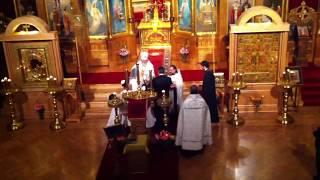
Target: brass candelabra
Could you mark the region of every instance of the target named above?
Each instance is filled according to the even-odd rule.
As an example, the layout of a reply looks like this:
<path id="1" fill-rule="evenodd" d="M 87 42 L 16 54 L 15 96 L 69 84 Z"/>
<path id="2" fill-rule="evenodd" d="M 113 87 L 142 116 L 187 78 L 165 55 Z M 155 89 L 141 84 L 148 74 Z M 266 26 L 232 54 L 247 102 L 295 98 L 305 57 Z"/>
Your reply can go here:
<path id="1" fill-rule="evenodd" d="M 280 85 L 283 89 L 282 98 L 282 111 L 281 115 L 277 118 L 277 122 L 282 123 L 280 124 L 286 125 L 290 124 L 294 122 L 294 120 L 288 113 L 288 102 L 289 92 L 291 88 L 292 88 L 294 84 L 290 79 L 290 70 L 283 72 L 283 76 L 281 82 L 280 80 Z"/>
<path id="2" fill-rule="evenodd" d="M 259 112 L 258 111 L 260 107 L 262 103 L 263 105 L 263 101 L 264 97 L 265 96 L 257 97 L 250 96 L 250 100 L 254 106 L 255 110 L 255 112 Z"/>
<path id="3" fill-rule="evenodd" d="M 162 97 L 157 100 L 157 104 L 162 108 L 164 112 L 163 121 L 165 128 L 169 127 L 168 126 L 169 120 L 168 113 L 168 109 L 170 106 L 171 102 L 170 98 L 166 96 L 165 90 L 162 90 Z"/>
<path id="4" fill-rule="evenodd" d="M 239 126 L 244 124 L 244 120 L 243 118 L 239 116 L 239 110 L 238 106 L 241 89 L 247 88 L 244 82 L 243 81 L 243 74 L 238 72 L 235 73 L 233 73 L 231 83 L 230 81 L 228 85 L 233 91 L 233 97 L 234 105 L 232 113 L 228 119 L 227 122 L 235 126 Z"/>
<path id="5" fill-rule="evenodd" d="M 114 96 L 115 94 L 115 97 L 108 101 L 108 106 L 114 108 L 115 108 L 115 112 L 114 123 L 116 125 L 121 125 L 121 117 L 118 112 L 118 110 L 120 107 L 124 102 L 121 98 L 117 97 L 115 93 Z"/>
<path id="6" fill-rule="evenodd" d="M 150 91 L 146 91 L 142 90 L 140 87 L 136 90 L 138 91 L 130 91 L 130 90 L 123 93 L 122 95 L 123 99 L 127 100 L 131 99 L 136 100 L 144 100 L 142 99 L 154 100 L 157 96 L 156 92 L 155 92 L 151 89 Z"/>
<path id="7" fill-rule="evenodd" d="M 17 89 L 13 87 L 12 80 L 6 77 L 5 76 L 2 80 L 1 78 L 1 83 L 3 84 L 4 88 L 4 93 L 8 100 L 8 103 L 10 111 L 10 122 L 8 125 L 8 129 L 12 131 L 15 131 L 23 128 L 24 127 L 24 123 L 23 122 L 16 119 L 16 113 L 14 97 L 15 92 L 17 92 Z"/>
<path id="8" fill-rule="evenodd" d="M 66 126 L 65 122 L 60 119 L 59 114 L 57 102 L 57 97 L 58 93 L 62 92 L 64 90 L 60 87 L 58 87 L 57 83 L 57 79 L 55 78 L 56 77 L 50 76 L 46 79 L 48 83 L 48 90 L 47 90 L 50 95 L 51 95 L 53 107 L 53 120 L 50 124 L 50 128 L 53 130 L 59 130 L 65 128 Z"/>

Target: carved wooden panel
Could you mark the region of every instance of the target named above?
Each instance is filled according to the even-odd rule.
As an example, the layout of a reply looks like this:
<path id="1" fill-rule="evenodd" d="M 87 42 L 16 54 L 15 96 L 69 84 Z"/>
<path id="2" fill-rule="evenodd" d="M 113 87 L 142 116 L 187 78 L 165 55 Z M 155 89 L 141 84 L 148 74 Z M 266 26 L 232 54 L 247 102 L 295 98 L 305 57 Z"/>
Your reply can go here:
<path id="1" fill-rule="evenodd" d="M 206 60 L 210 62 L 214 60 L 215 54 L 215 38 L 210 35 L 208 36 L 199 36 L 198 39 L 198 61 L 201 62 L 202 60 Z"/>
<path id="2" fill-rule="evenodd" d="M 78 64 L 76 45 L 73 39 L 60 39 L 61 57 L 65 69 L 65 73 L 77 73 L 77 62 Z"/>
<path id="3" fill-rule="evenodd" d="M 147 29 L 145 30 L 141 30 L 141 37 L 142 46 L 158 46 L 169 45 L 170 43 L 170 30 L 168 29 L 162 29 L 155 32 L 151 29 Z"/>
<path id="4" fill-rule="evenodd" d="M 90 47 L 88 65 L 91 66 L 105 66 L 109 64 L 108 56 L 107 41 L 108 40 L 101 39 L 103 40 L 98 40 L 90 39 Z"/>
<path id="5" fill-rule="evenodd" d="M 269 83 L 276 82 L 277 78 L 278 67 L 280 43 L 280 33 L 256 33 L 252 34 L 238 34 L 237 58 L 236 67 L 237 71 L 245 73 L 244 80 L 248 83 Z"/>

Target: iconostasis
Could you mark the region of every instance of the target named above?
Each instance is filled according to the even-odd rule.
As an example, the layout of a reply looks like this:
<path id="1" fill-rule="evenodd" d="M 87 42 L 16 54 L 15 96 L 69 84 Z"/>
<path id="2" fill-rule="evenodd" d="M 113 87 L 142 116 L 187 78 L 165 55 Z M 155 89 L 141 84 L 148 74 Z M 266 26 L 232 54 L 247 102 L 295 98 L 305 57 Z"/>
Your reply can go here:
<path id="1" fill-rule="evenodd" d="M 216 0 L 106 0 L 15 0 L 15 9 L 17 16 L 31 14 L 36 15 L 44 19 L 49 25 L 51 30 L 57 30 L 60 38 L 61 54 L 65 73 L 70 74 L 78 73 L 80 64 L 82 72 L 98 72 L 123 71 L 134 64 L 141 48 L 146 48 L 143 44 L 144 39 L 141 35 L 142 31 L 138 28 L 141 22 L 151 22 L 153 18 L 154 3 L 157 3 L 159 14 L 159 22 L 164 22 L 170 25 L 168 30 L 169 36 L 164 45 L 170 47 L 164 50 L 170 54 L 164 58 L 170 59 L 165 63 L 175 64 L 182 69 L 198 69 L 197 63 L 205 59 L 208 60 L 215 69 L 227 69 L 229 65 L 229 38 L 230 24 L 236 23 L 242 13 L 251 7 L 262 5 L 269 7 L 278 13 L 284 21 L 287 21 L 289 8 L 294 6 L 292 1 L 286 0 L 228 0 L 228 1 Z M 263 22 L 268 21 L 268 18 L 261 16 L 254 19 L 255 22 Z M 154 36 L 156 41 L 163 37 Z M 156 26 L 154 22 L 151 26 Z M 150 45 L 148 49 L 153 48 Z"/>
<path id="2" fill-rule="evenodd" d="M 235 25 L 231 25 L 230 34 L 230 55 L 229 78 L 231 78 L 233 73 L 238 72 L 243 73 L 243 81 L 247 84 L 247 88 L 240 93 L 242 93 L 242 97 L 239 103 L 239 108 L 243 111 L 254 111 L 255 106 L 251 101 L 251 99 L 260 99 L 265 98 L 260 107 L 260 110 L 270 112 L 270 111 L 277 112 L 279 107 L 275 89 L 281 78 L 286 66 L 288 65 L 287 54 L 287 49 L 289 29 L 290 25 L 282 20 L 280 14 L 270 8 L 263 6 L 255 6 L 243 13 Z M 256 22 L 255 18 L 265 18 L 268 21 Z"/>

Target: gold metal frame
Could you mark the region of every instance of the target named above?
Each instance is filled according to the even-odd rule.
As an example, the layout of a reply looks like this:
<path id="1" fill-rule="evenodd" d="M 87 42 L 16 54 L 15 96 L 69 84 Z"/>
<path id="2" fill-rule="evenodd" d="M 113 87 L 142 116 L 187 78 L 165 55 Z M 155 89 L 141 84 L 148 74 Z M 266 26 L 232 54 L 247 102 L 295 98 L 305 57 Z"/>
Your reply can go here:
<path id="1" fill-rule="evenodd" d="M 50 67 L 53 65 L 50 63 L 54 63 L 53 60 L 54 57 L 53 56 L 48 54 L 49 50 L 50 47 L 48 42 L 37 42 L 39 43 L 34 42 L 33 43 L 29 44 L 31 43 L 16 44 L 13 46 L 14 50 L 12 51 L 17 52 L 21 52 L 18 50 L 23 49 L 42 49 L 45 51 L 45 55 L 46 59 L 44 61 L 46 65 L 46 69 L 47 75 L 50 74 L 54 73 L 52 72 L 50 72 Z M 14 75 L 18 80 L 19 78 L 18 82 L 23 84 L 24 87 L 46 87 L 47 85 L 47 83 L 45 79 L 42 81 L 26 81 L 23 70 L 20 70 L 23 72 L 19 73 L 15 73 Z M 21 61 L 20 53 L 16 53 L 18 54 L 14 54 L 15 60 L 16 58 L 15 63 L 20 63 L 15 65 L 19 66 L 20 65 Z"/>
<path id="2" fill-rule="evenodd" d="M 179 9 L 178 11 L 179 5 L 179 0 L 174 0 L 172 4 L 172 8 L 174 17 L 175 19 L 173 23 L 173 32 L 178 32 L 187 35 L 192 35 L 193 37 L 195 30 L 195 20 L 194 16 L 195 12 L 195 2 L 194 0 L 190 0 L 191 2 L 191 30 L 189 31 L 179 29 Z"/>

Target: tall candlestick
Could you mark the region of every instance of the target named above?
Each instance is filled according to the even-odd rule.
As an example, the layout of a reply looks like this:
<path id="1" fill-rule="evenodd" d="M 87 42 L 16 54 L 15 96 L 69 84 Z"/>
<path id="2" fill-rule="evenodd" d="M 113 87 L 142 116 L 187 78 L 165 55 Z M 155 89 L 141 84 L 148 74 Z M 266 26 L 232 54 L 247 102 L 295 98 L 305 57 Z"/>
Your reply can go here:
<path id="1" fill-rule="evenodd" d="M 128 90 L 129 79 L 128 76 L 128 69 L 126 69 L 125 72 L 125 79 L 126 89 Z"/>
<path id="2" fill-rule="evenodd" d="M 153 87 L 152 86 L 152 81 L 153 79 L 152 74 L 152 70 L 149 70 L 149 80 L 150 88 L 151 92 Z"/>
<path id="3" fill-rule="evenodd" d="M 236 82 L 238 82 L 238 74 L 239 76 L 238 72 L 236 72 L 235 79 Z"/>
<path id="4" fill-rule="evenodd" d="M 138 87 L 140 84 L 140 75 L 139 68 L 139 64 L 136 64 L 137 74 L 137 81 Z"/>
<path id="5" fill-rule="evenodd" d="M 149 70 L 149 79 L 151 82 L 152 78 L 152 70 Z"/>

